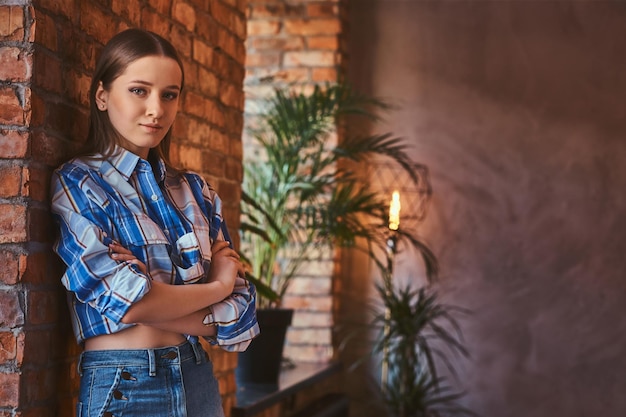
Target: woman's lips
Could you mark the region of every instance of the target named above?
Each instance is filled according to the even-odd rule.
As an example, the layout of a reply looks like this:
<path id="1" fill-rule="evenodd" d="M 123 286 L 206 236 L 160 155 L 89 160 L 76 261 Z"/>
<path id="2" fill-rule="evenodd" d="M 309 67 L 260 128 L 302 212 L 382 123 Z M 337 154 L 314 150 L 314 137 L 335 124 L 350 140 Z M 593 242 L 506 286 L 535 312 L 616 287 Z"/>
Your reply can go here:
<path id="1" fill-rule="evenodd" d="M 149 132 L 151 133 L 160 131 L 162 128 L 162 126 L 157 124 L 141 124 L 141 126 Z"/>

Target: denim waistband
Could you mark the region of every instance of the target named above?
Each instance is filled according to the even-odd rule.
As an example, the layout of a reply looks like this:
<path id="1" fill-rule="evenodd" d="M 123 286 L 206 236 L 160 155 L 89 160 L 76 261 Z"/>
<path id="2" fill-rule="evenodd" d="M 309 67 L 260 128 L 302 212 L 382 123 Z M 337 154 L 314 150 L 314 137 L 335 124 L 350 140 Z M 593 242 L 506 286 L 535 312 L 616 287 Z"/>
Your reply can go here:
<path id="1" fill-rule="evenodd" d="M 166 367 L 180 364 L 187 360 L 194 359 L 198 365 L 201 361 L 202 357 L 205 353 L 201 345 L 187 341 L 179 345 L 152 349 L 92 350 L 82 352 L 79 358 L 78 369 L 79 374 L 82 375 L 82 369 L 89 367 L 100 367 L 139 366 L 148 366 L 150 376 L 156 376 L 156 367 Z"/>

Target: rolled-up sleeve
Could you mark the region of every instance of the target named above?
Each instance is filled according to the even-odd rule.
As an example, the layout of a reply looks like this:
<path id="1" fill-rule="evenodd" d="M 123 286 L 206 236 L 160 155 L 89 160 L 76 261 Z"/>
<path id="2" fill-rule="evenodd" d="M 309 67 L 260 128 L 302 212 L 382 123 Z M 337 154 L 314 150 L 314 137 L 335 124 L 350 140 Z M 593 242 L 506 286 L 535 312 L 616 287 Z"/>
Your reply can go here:
<path id="1" fill-rule="evenodd" d="M 88 197 L 84 184 L 89 182 L 79 171 L 73 170 L 55 173 L 52 180 L 52 211 L 59 224 L 60 234 L 54 249 L 67 266 L 62 282 L 65 287 L 74 294 L 77 300 L 93 309 L 121 328 L 129 326 L 120 322 L 132 304 L 142 298 L 149 290 L 151 286 L 149 277 L 139 271 L 134 265 L 118 262 L 110 258 L 107 243 L 112 233 L 110 222 L 102 211 Z"/>
<path id="2" fill-rule="evenodd" d="M 217 326 L 217 333 L 215 337 L 206 339 L 211 343 L 217 345 L 228 351 L 245 351 L 252 339 L 260 334 L 256 316 L 256 290 L 253 284 L 241 277 L 237 277 L 232 294 L 224 300 L 211 306 L 213 318 L 213 324 Z M 203 202 L 200 205 L 210 224 L 210 236 L 212 240 L 224 240 L 232 242 L 222 215 L 222 203 L 216 192 L 205 182 L 201 180 Z"/>
<path id="3" fill-rule="evenodd" d="M 219 346 L 223 349 L 229 351 L 245 351 L 253 338 L 257 336 L 260 332 L 256 317 L 256 291 L 254 286 L 245 279 L 237 277 L 235 287 L 233 293 L 227 298 L 221 302 L 215 304 L 210 307 L 213 317 L 213 324 L 217 326 L 217 333 L 215 337 L 205 338 L 211 343 Z"/>

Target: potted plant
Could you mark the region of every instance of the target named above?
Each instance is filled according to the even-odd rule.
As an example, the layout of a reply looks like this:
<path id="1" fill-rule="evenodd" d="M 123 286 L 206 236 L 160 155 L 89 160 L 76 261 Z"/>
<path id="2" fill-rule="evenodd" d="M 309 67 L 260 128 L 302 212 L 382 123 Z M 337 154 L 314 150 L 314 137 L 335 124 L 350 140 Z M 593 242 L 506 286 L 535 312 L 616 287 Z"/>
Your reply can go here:
<path id="1" fill-rule="evenodd" d="M 245 163 L 242 193 L 242 220 L 241 224 L 242 258 L 250 267 L 249 279 L 256 285 L 259 296 L 257 301 L 261 335 L 245 353 L 240 354 L 239 369 L 258 360 L 252 358 L 265 335 L 275 332 L 262 322 L 262 317 L 268 309 L 274 316 L 280 308 L 282 299 L 301 265 L 310 258 L 315 248 L 360 245 L 367 253 L 375 254 L 375 247 L 384 246 L 384 237 L 387 230 L 387 203 L 379 193 L 357 177 L 358 166 L 375 157 L 384 157 L 401 167 L 417 182 L 419 171 L 409 157 L 402 139 L 389 134 L 356 136 L 348 135 L 347 123 L 377 119 L 377 111 L 388 108 L 383 102 L 358 93 L 342 83 L 315 87 L 311 94 L 277 90 L 269 100 L 265 111 L 258 118 L 258 127 L 251 132 L 264 158 Z M 265 369 L 261 373 L 273 379 L 278 375 Z M 339 133 L 340 139 L 335 143 L 328 140 Z M 282 347 L 283 341 L 271 342 Z M 263 352 L 265 363 L 269 356 Z"/>
<path id="2" fill-rule="evenodd" d="M 464 309 L 439 302 L 437 293 L 428 285 L 417 288 L 406 287 L 398 288 L 393 286 L 390 269 L 384 266 L 382 284 L 377 286 L 377 291 L 385 311 L 375 316 L 374 323 L 380 328 L 381 334 L 376 343 L 374 352 L 381 354 L 387 368 L 387 377 L 381 381 L 380 395 L 387 417 L 437 417 L 462 415 L 475 417 L 475 413 L 458 404 L 457 400 L 461 397 L 462 393 L 453 391 L 438 369 L 438 363 L 444 363 L 451 375 L 456 375 L 449 354 L 467 357 L 468 352 L 463 343 L 461 329 L 455 315 L 468 313 Z"/>

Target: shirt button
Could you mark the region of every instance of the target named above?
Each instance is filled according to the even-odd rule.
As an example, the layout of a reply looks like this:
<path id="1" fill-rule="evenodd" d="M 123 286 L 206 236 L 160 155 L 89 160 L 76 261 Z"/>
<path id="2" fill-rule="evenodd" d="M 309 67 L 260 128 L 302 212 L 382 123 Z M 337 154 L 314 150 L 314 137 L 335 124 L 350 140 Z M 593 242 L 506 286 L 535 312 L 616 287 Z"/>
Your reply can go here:
<path id="1" fill-rule="evenodd" d="M 151 197 L 151 198 L 153 201 L 157 201 L 158 200 L 158 196 L 155 194 L 154 193 Z"/>
<path id="2" fill-rule="evenodd" d="M 132 377 L 131 373 L 127 372 L 128 371 L 123 371 L 121 374 L 122 379 L 127 380 L 131 380 L 132 378 Z"/>
<path id="3" fill-rule="evenodd" d="M 152 239 L 156 239 L 157 237 L 158 236 L 154 233 L 150 234 L 150 236 Z"/>
<path id="4" fill-rule="evenodd" d="M 168 229 L 165 229 L 164 232 L 165 234 L 169 235 L 169 233 L 170 233 Z"/>

